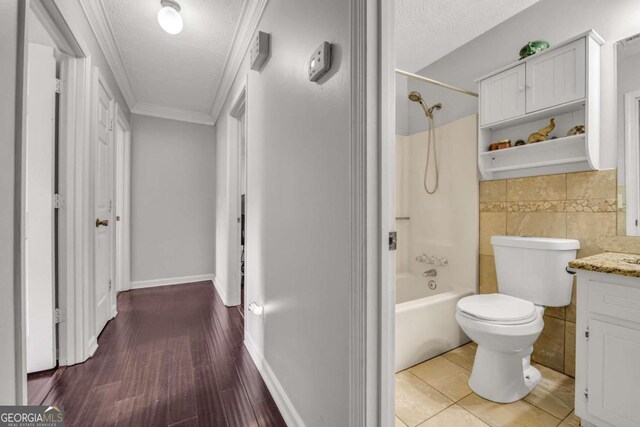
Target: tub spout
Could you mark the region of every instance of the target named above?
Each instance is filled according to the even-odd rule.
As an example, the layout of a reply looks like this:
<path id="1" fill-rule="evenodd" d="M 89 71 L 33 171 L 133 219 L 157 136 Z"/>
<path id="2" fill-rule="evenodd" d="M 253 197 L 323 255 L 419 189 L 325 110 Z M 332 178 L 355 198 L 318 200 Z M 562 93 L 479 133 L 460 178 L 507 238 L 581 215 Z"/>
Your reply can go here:
<path id="1" fill-rule="evenodd" d="M 435 277 L 437 276 L 437 272 L 435 269 L 432 269 L 428 270 L 423 273 L 423 277 Z"/>

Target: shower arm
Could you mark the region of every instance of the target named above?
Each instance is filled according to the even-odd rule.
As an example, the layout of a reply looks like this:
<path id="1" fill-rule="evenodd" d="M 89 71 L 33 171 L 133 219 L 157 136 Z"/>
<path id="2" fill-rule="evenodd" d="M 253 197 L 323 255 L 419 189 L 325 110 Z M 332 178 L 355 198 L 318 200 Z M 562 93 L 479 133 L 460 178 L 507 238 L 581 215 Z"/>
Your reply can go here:
<path id="1" fill-rule="evenodd" d="M 411 78 L 415 79 L 435 85 L 439 86 L 462 93 L 471 96 L 478 97 L 478 94 L 474 92 L 454 86 L 425 77 L 399 69 L 395 69 L 395 73 Z"/>

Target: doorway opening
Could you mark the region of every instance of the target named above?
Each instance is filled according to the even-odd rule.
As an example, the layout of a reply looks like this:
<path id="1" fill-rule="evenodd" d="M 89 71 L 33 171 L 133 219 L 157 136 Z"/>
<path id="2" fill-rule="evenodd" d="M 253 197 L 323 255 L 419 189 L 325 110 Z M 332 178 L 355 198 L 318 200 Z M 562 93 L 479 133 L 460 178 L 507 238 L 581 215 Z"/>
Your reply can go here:
<path id="1" fill-rule="evenodd" d="M 239 302 L 238 309 L 244 319 L 247 306 L 246 301 L 246 243 L 247 235 L 246 231 L 247 197 L 247 149 L 246 126 L 246 89 L 243 89 L 238 97 L 230 114 L 233 119 L 231 123 L 233 135 L 231 141 L 236 155 L 235 178 L 235 191 L 231 194 L 236 213 L 236 230 L 232 237 L 232 245 L 235 249 L 233 258 L 232 273 L 237 279 Z"/>
<path id="2" fill-rule="evenodd" d="M 131 127 L 120 107 L 116 105 L 114 125 L 115 159 L 115 238 L 114 256 L 115 262 L 115 288 L 117 293 L 130 290 L 130 202 L 131 160 Z M 114 316 L 117 312 L 115 305 L 112 309 Z"/>
<path id="3" fill-rule="evenodd" d="M 58 366 L 66 363 L 67 354 L 66 349 L 68 335 L 61 324 L 65 319 L 65 290 L 60 284 L 66 282 L 67 273 L 65 250 L 67 242 L 66 211 L 63 213 L 67 165 L 65 158 L 68 147 L 66 139 L 69 130 L 64 120 L 69 111 L 64 107 L 69 98 L 63 86 L 71 78 L 73 57 L 51 28 L 47 13 L 41 2 L 32 2 L 25 12 L 29 24 L 26 36 L 26 73 L 24 102 L 26 106 L 25 129 L 23 151 L 23 232 L 22 241 L 24 301 L 25 307 L 23 330 L 26 339 L 23 353 L 26 369 L 30 379 L 26 394 L 29 402 L 36 399 L 42 388 L 53 376 Z"/>
<path id="4" fill-rule="evenodd" d="M 20 107 L 22 111 L 22 163 L 17 173 L 22 183 L 21 284 L 16 289 L 24 308 L 20 326 L 23 344 L 17 357 L 20 379 L 16 391 L 19 404 L 40 404 L 51 386 L 66 366 L 86 361 L 97 350 L 97 338 L 106 322 L 116 315 L 116 290 L 127 290 L 129 286 L 129 183 L 131 130 L 125 116 L 116 103 L 98 69 L 92 66 L 88 48 L 68 12 L 55 1 L 32 0 L 20 15 L 24 30 L 24 79 L 20 84 Z M 104 174 L 95 173 L 100 164 L 106 169 Z M 97 140 L 105 142 L 103 150 Z M 103 218 L 101 209 L 108 213 Z"/>

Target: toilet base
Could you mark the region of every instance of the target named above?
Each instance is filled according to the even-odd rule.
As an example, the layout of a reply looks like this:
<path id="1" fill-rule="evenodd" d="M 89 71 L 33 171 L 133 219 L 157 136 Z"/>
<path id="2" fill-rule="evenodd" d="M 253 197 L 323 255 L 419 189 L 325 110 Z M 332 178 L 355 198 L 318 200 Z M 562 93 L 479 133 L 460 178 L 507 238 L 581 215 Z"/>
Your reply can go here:
<path id="1" fill-rule="evenodd" d="M 488 350 L 484 347 L 478 346 L 474 361 L 472 372 L 468 384 L 475 393 L 488 400 L 501 403 L 509 403 L 519 400 L 528 394 L 540 381 L 542 377 L 538 369 L 530 365 L 531 347 L 519 352 L 500 352 Z"/>

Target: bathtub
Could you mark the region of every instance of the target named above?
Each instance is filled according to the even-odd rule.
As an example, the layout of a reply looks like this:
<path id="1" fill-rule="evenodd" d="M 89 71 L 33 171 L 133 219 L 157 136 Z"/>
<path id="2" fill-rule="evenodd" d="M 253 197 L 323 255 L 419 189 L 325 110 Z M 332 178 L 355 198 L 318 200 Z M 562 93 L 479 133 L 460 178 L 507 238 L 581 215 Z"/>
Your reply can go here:
<path id="1" fill-rule="evenodd" d="M 400 371 L 462 345 L 470 341 L 458 325 L 455 316 L 457 302 L 460 298 L 474 294 L 472 290 L 464 290 L 442 283 L 437 278 L 437 289 L 431 290 L 427 285 L 428 279 L 407 274 L 399 274 L 396 278 L 395 366 L 395 372 Z"/>

